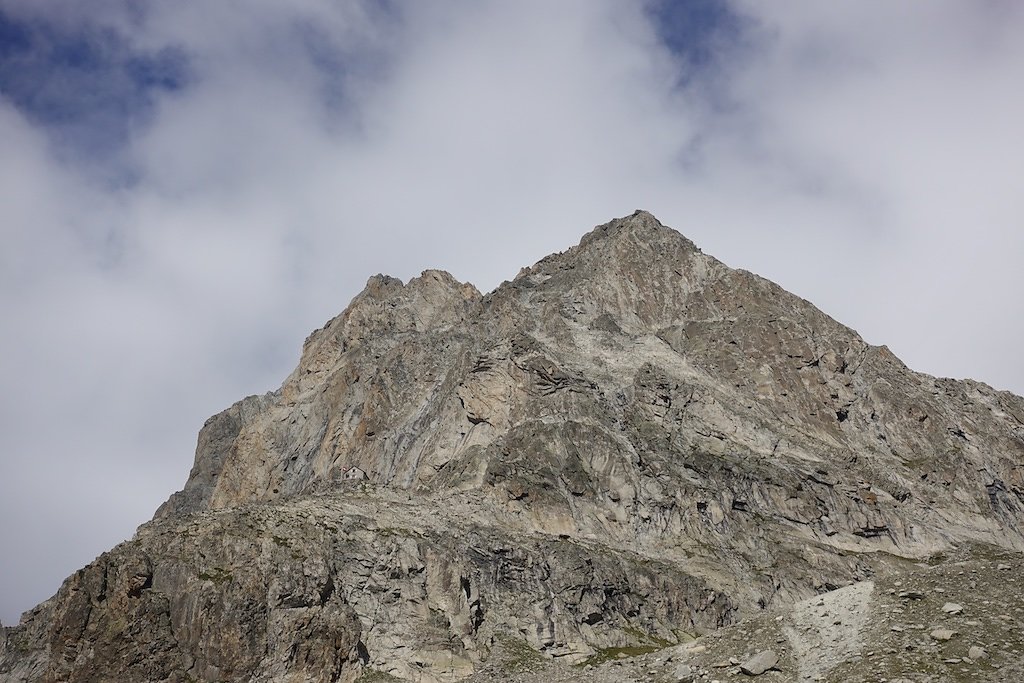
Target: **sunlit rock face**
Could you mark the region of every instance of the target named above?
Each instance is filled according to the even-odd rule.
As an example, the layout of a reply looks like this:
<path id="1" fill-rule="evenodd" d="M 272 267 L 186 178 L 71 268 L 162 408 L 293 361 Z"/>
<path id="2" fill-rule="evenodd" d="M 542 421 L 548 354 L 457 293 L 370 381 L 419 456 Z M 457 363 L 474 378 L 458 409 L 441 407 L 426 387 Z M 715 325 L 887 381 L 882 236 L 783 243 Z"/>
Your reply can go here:
<path id="1" fill-rule="evenodd" d="M 1024 549 L 1024 399 L 975 382 L 938 379 L 911 371 L 884 347 L 874 347 L 808 303 L 758 276 L 727 267 L 644 211 L 596 227 L 574 248 L 544 258 L 486 296 L 442 271 L 427 271 L 407 283 L 375 275 L 346 310 L 308 337 L 298 366 L 277 391 L 241 400 L 203 425 L 190 479 L 135 536 L 78 573 L 0 639 L 0 680 L 137 681 L 352 681 L 375 670 L 404 680 L 455 681 L 485 670 L 514 643 L 560 661 L 577 662 L 620 648 L 623 653 L 662 647 L 848 583 L 901 569 L 899 558 L 924 559 L 967 541 Z"/>

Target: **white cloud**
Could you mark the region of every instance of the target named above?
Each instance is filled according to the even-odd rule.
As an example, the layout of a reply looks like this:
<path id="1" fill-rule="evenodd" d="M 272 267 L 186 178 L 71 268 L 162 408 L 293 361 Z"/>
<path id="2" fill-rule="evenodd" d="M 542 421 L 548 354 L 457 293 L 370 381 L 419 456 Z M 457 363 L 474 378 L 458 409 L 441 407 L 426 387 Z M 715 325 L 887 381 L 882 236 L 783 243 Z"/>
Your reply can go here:
<path id="1" fill-rule="evenodd" d="M 837 216 L 862 220 L 829 237 L 838 260 L 844 260 L 846 245 L 864 241 L 872 253 L 852 262 L 858 272 L 842 272 L 834 283 L 799 282 L 800 291 L 830 303 L 830 312 L 860 328 L 874 343 L 888 343 L 915 367 L 935 373 L 976 376 L 1003 388 L 1024 388 L 1024 367 L 1006 361 L 1002 352 L 1008 335 L 1021 340 L 1023 304 L 1013 295 L 1023 283 L 1015 262 L 1024 249 L 1022 202 L 1014 186 L 1024 170 L 1024 140 L 1015 124 L 1024 114 L 1024 95 L 1012 85 L 1024 75 L 1024 14 L 1013 4 L 965 5 L 961 3 L 826 3 L 744 3 L 742 7 L 759 21 L 765 46 L 734 82 L 733 93 L 758 145 L 767 149 L 768 167 L 786 178 L 802 178 Z"/>
<path id="2" fill-rule="evenodd" d="M 644 206 L 726 262 L 771 276 L 927 372 L 976 376 L 1001 387 L 1024 389 L 1024 364 L 1007 352 L 1022 342 L 1021 207 L 1016 184 L 1022 175 L 1021 18 L 1013 6 L 925 3 L 736 3 L 746 22 L 714 63 L 677 88 L 680 68 L 639 6 L 609 1 L 546 3 L 408 3 L 395 15 L 364 9 L 375 5 L 314 0 L 284 3 L 155 3 L 146 16 L 124 15 L 110 2 L 99 14 L 148 54 L 175 45 L 192 57 L 187 88 L 157 94 L 153 109 L 103 171 L 59 160 L 44 132 L 0 99 L 3 310 L 0 514 L 8 522 L 0 533 L 0 617 L 5 621 L 54 591 L 59 580 L 144 521 L 187 474 L 196 433 L 204 418 L 246 394 L 271 389 L 291 370 L 304 335 L 344 307 L 370 274 L 381 271 L 404 277 L 438 266 L 487 290 L 551 251 L 565 249 L 593 224 Z M 77 11 L 53 0 L 50 13 Z"/>

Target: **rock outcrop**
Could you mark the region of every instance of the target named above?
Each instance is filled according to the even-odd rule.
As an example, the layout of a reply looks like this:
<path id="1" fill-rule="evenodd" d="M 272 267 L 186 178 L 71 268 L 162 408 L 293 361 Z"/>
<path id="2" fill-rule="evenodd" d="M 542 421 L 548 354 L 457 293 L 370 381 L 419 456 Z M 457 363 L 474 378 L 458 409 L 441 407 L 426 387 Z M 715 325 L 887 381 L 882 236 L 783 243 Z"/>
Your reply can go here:
<path id="1" fill-rule="evenodd" d="M 894 558 L 919 561 L 968 542 L 1024 550 L 1024 399 L 977 382 L 938 379 L 911 371 L 884 347 L 874 347 L 808 303 L 758 276 L 723 265 L 643 211 L 592 230 L 574 249 L 547 257 L 486 295 L 440 271 L 428 271 L 408 283 L 375 275 L 344 312 L 308 337 L 298 366 L 278 391 L 244 399 L 203 425 L 190 479 L 133 538 L 67 580 L 60 591 L 0 637 L 0 680 L 348 681 L 377 672 L 407 680 L 454 681 L 488 669 L 506 651 L 575 663 L 664 647 L 838 587 L 900 569 Z"/>

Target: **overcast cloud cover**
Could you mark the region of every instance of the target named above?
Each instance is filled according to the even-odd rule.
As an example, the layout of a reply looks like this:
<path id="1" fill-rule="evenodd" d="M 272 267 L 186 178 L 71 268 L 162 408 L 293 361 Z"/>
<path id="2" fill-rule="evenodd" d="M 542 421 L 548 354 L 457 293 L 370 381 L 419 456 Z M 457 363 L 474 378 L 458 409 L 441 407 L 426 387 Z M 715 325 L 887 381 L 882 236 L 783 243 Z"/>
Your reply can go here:
<path id="1" fill-rule="evenodd" d="M 768 276 L 929 374 L 981 379 L 999 388 L 1024 393 L 1024 133 L 1024 3 L 991 1 L 622 2 L 617 0 L 453 2 L 122 0 L 0 0 L 0 390 L 0 618 L 5 624 L 55 591 L 64 577 L 133 532 L 187 476 L 201 422 L 245 395 L 275 389 L 296 362 L 304 336 L 342 309 L 376 271 L 407 278 L 436 266 L 487 291 L 551 251 L 565 250 L 591 227 L 642 206 L 727 263 Z"/>

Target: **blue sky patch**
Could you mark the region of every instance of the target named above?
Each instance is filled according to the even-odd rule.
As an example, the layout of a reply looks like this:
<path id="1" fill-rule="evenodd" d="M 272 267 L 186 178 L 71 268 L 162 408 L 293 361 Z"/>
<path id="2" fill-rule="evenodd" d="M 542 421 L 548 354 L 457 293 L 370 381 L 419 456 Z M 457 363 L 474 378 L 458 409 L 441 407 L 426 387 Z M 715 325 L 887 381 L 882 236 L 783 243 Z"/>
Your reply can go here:
<path id="1" fill-rule="evenodd" d="M 649 15 L 662 42 L 683 65 L 681 80 L 685 81 L 695 71 L 714 66 L 721 59 L 723 50 L 735 44 L 742 29 L 742 19 L 731 11 L 727 3 L 717 0 L 688 0 L 681 2 L 674 0 L 658 0 L 649 7 Z"/>
<path id="2" fill-rule="evenodd" d="M 103 155 L 119 149 L 135 127 L 144 123 L 150 115 L 157 93 L 180 90 L 190 81 L 188 58 L 182 50 L 165 49 L 151 53 L 141 53 L 133 50 L 126 37 L 109 26 L 87 23 L 72 30 L 39 17 L 24 19 L 0 9 L 0 96 L 33 122 L 46 128 L 59 146 L 72 154 Z"/>

